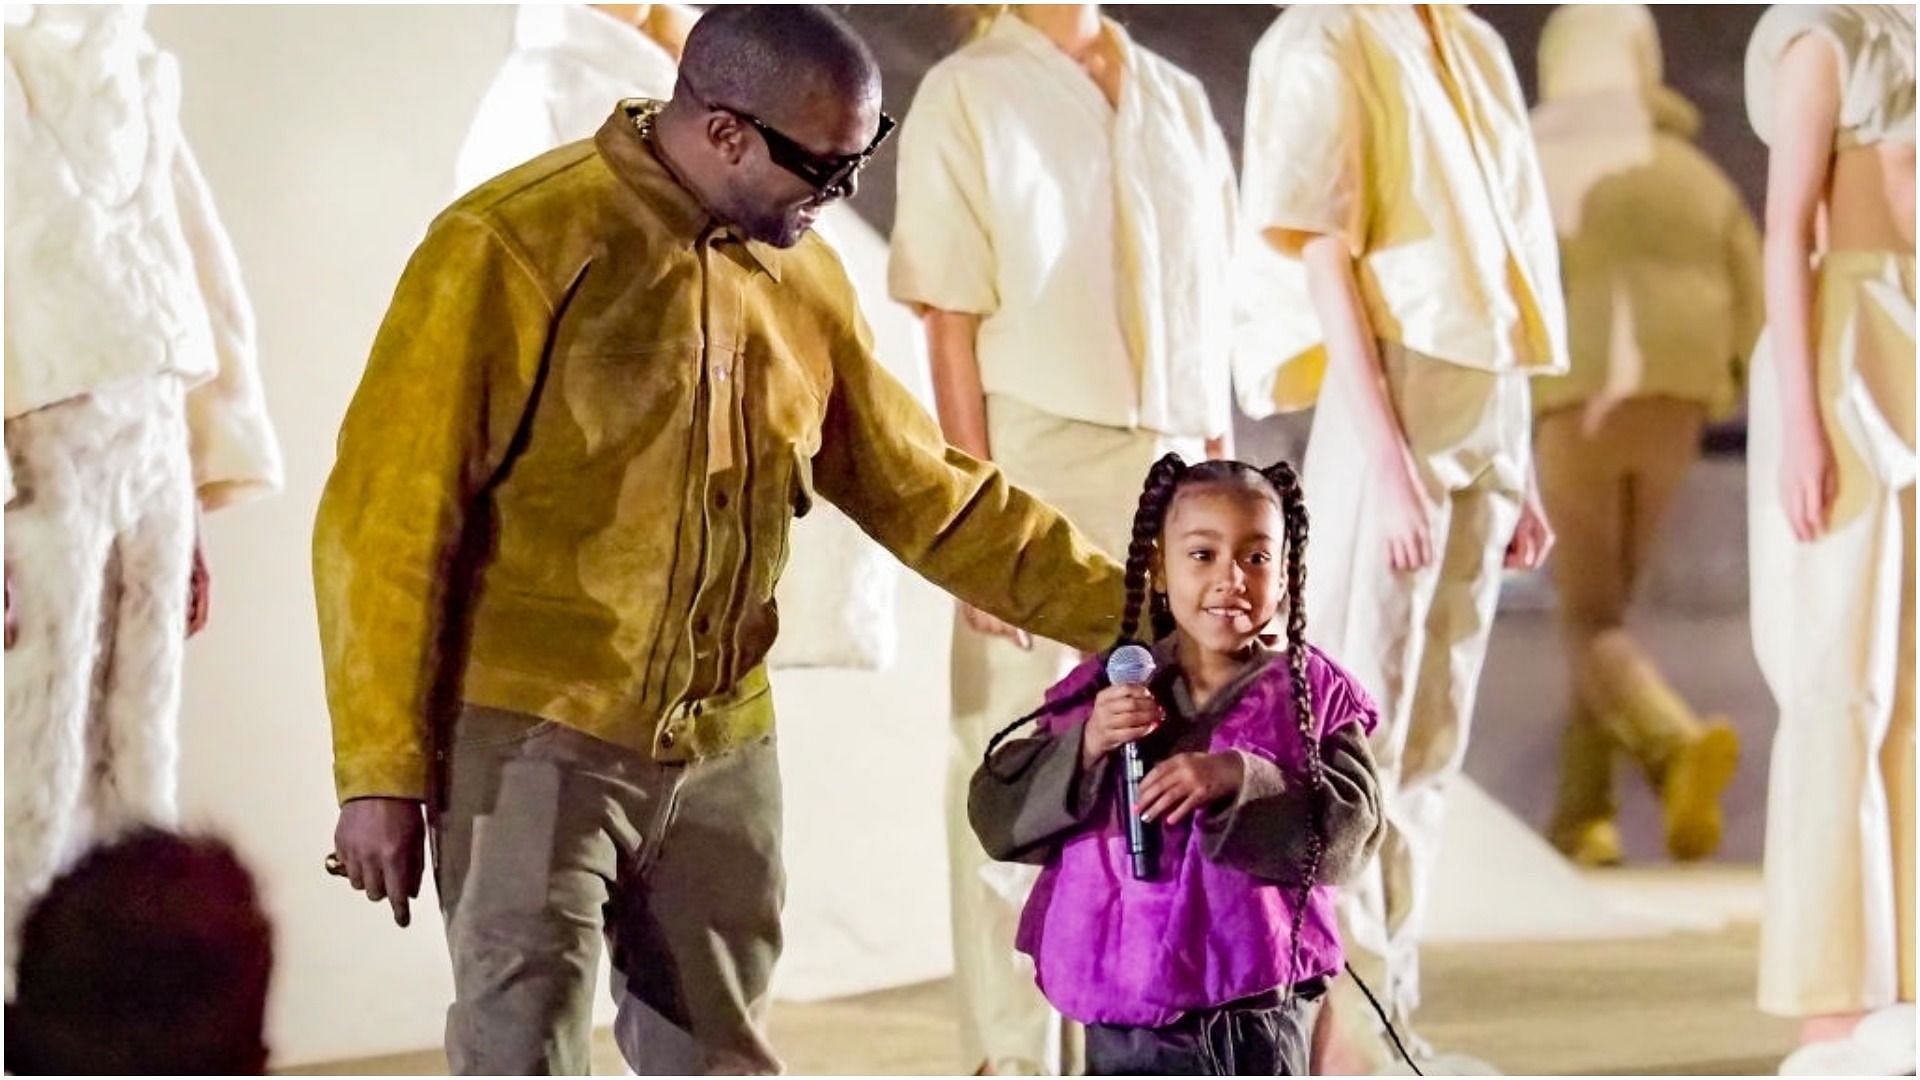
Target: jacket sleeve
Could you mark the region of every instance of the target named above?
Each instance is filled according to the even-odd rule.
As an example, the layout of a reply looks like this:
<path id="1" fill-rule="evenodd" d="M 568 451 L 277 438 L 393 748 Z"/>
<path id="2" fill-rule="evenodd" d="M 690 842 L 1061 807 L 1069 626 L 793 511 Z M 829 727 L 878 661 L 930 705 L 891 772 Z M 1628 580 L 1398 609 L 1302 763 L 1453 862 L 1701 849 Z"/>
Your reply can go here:
<path id="1" fill-rule="evenodd" d="M 936 423 L 872 355 L 871 336 L 848 287 L 844 292 L 848 342 L 834 359 L 835 383 L 827 409 L 821 447 L 812 462 L 818 490 L 909 567 L 966 602 L 1024 629 L 1090 653 L 1113 643 L 1123 602 L 1123 570 L 1076 530 L 1061 513 L 1008 482 L 1000 470 L 947 445 Z"/>
<path id="2" fill-rule="evenodd" d="M 528 404 L 544 356 L 553 308 L 520 254 L 485 221 L 456 210 L 434 224 L 399 283 L 340 433 L 336 463 L 323 493 L 315 527 L 313 563 L 320 634 L 334 737 L 336 786 L 341 801 L 368 795 L 425 798 L 429 784 L 431 696 L 441 670 L 449 572 L 480 493 L 503 465 Z"/>
<path id="3" fill-rule="evenodd" d="M 1322 799 L 1325 843 L 1312 884 L 1340 884 L 1350 879 L 1376 853 L 1383 831 L 1378 780 L 1365 734 L 1358 725 L 1346 726 L 1326 737 L 1321 745 L 1325 791 L 1324 796 L 1305 784 L 1287 777 L 1273 761 L 1241 751 L 1246 770 L 1240 794 L 1222 811 L 1206 815 L 1201 822 L 1205 855 L 1210 859 L 1283 884 L 1298 885 L 1305 880 L 1312 857 L 1311 824 L 1315 802 Z"/>
<path id="4" fill-rule="evenodd" d="M 1100 811 L 1112 754 L 1104 757 L 1090 769 L 1082 770 L 1080 750 L 1084 725 L 1084 720 L 1055 733 L 1006 742 L 976 770 L 969 787 L 968 812 L 971 826 L 989 857 L 999 861 L 1045 864 L 1058 841 L 1092 822 Z"/>
<path id="5" fill-rule="evenodd" d="M 1287 257 L 1297 257 L 1309 238 L 1321 235 L 1342 237 L 1356 258 L 1365 251 L 1369 200 L 1365 109 L 1340 37 L 1329 31 L 1324 13 L 1289 7 L 1256 49 L 1250 73 L 1240 207 L 1244 225 Z"/>
<path id="6" fill-rule="evenodd" d="M 891 297 L 903 303 L 984 316 L 993 314 L 1000 305 L 984 150 L 964 101 L 962 77 L 948 64 L 935 66 L 923 80 L 901 129 L 897 176 L 897 206 L 889 242 L 888 284 Z"/>
<path id="7" fill-rule="evenodd" d="M 186 411 L 194 482 L 201 506 L 209 511 L 279 491 L 284 485 L 284 470 L 278 441 L 268 413 L 259 377 L 254 316 L 231 242 L 216 212 L 212 195 L 190 149 L 182 140 L 174 157 L 172 177 L 179 220 L 193 261 L 198 289 L 209 317 L 217 363 L 216 375 L 187 392 Z"/>

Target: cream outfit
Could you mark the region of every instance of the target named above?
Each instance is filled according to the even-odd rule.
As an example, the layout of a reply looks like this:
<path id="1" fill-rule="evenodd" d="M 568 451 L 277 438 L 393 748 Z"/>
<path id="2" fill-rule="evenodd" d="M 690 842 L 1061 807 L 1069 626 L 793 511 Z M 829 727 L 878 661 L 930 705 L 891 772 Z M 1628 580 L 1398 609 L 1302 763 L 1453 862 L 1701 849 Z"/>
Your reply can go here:
<path id="1" fill-rule="evenodd" d="M 279 489 L 283 469 L 256 375 L 252 316 L 231 248 L 179 126 L 179 82 L 176 63 L 147 36 L 142 7 L 6 8 L 5 393 L 5 543 L 21 637 L 6 657 L 6 968 L 11 987 L 15 933 L 29 903 L 73 855 L 122 827 L 145 821 L 170 822 L 175 812 L 176 730 L 196 503 L 209 510 Z"/>
<path id="2" fill-rule="evenodd" d="M 1817 396 L 1840 480 L 1826 535 L 1809 545 L 1796 541 L 1780 503 L 1778 480 L 1783 433 L 1772 349 L 1764 338 L 1755 359 L 1750 406 L 1749 493 L 1753 626 L 1757 659 L 1781 711 L 1770 776 L 1759 999 L 1764 1010 L 1789 1017 L 1869 1010 L 1914 997 L 1914 688 L 1915 272 L 1913 252 L 1848 250 L 1819 256 L 1813 325 Z M 1755 129 L 1764 139 L 1772 134 L 1768 112 L 1779 58 L 1800 34 L 1817 33 L 1833 43 L 1841 60 L 1842 100 L 1836 149 L 1914 140 L 1914 13 L 1912 7 L 1772 7 L 1757 26 L 1747 56 L 1748 109 Z"/>
<path id="3" fill-rule="evenodd" d="M 1504 44 L 1493 28 L 1457 5 L 1433 5 L 1441 51 L 1412 6 L 1300 5 L 1286 10 L 1255 47 L 1249 83 L 1242 190 L 1234 383 L 1242 408 L 1256 418 L 1313 405 L 1326 367 L 1320 328 L 1309 299 L 1298 249 L 1310 235 L 1341 235 L 1354 253 L 1357 279 L 1375 334 L 1432 357 L 1493 373 L 1554 374 L 1566 370 L 1566 343 L 1555 234 L 1521 92 Z"/>
<path id="4" fill-rule="evenodd" d="M 1134 43 L 1116 23 L 1105 24 L 1122 51 L 1127 75 L 1116 109 L 1075 62 L 1022 20 L 1004 14 L 977 40 L 933 67 L 922 82 L 902 134 L 898 197 L 889 280 L 895 299 L 983 316 L 976 346 L 984 388 L 1070 420 L 1203 440 L 1231 428 L 1229 368 L 1231 294 L 1225 289 L 1232 252 L 1234 196 L 1231 159 L 1198 80 Z"/>
<path id="5" fill-rule="evenodd" d="M 671 98 L 678 67 L 670 53 L 638 29 L 584 4 L 526 4 L 517 9 L 513 46 L 482 100 L 456 162 L 456 184 L 463 193 L 499 173 L 558 146 L 593 135 L 617 100 L 637 96 Z M 822 504 L 793 525 L 793 554 L 775 592 L 783 627 L 767 659 L 773 668 L 826 667 L 875 670 L 890 667 L 898 647 L 896 598 L 901 567 L 836 508 Z M 842 255 L 875 335 L 877 357 L 910 388 L 923 385 L 926 362 L 922 335 L 910 312 L 885 300 L 882 283 L 886 272 L 884 240 L 847 205 L 838 202 L 828 208 L 814 229 Z"/>
<path id="6" fill-rule="evenodd" d="M 898 206 L 889 274 L 894 297 L 905 302 L 983 316 L 977 340 L 992 455 L 1009 479 L 1055 506 L 1115 559 L 1124 558 L 1141 487 L 1153 459 L 1170 449 L 1197 461 L 1207 438 L 1229 430 L 1228 285 L 1234 194 L 1230 159 L 1199 82 L 1106 24 L 1125 61 L 1125 77 L 1116 109 L 1082 69 L 1030 25 L 1004 14 L 980 38 L 931 68 L 903 125 Z M 1014 930 L 1037 868 L 994 863 L 984 855 L 966 820 L 966 792 L 991 734 L 1036 706 L 1079 655 L 1040 639 L 1029 652 L 956 623 L 952 659 L 953 710 L 948 805 L 955 963 L 961 998 L 962 1060 L 969 1070 L 982 1062 L 1002 1073 L 1061 1073 L 1079 1066 L 1081 1033 L 1056 1015 L 1035 986 L 1031 961 L 1013 949 Z"/>
<path id="7" fill-rule="evenodd" d="M 1257 416 L 1318 399 L 1325 363 L 1319 322 L 1307 298 L 1298 253 L 1310 235 L 1339 235 L 1353 250 L 1362 299 L 1380 347 L 1388 388 L 1424 486 L 1437 502 L 1434 563 L 1412 574 L 1392 571 L 1369 498 L 1374 488 L 1350 402 L 1337 393 L 1320 399 L 1304 466 L 1313 537 L 1308 553 L 1308 632 L 1377 696 L 1383 719 L 1373 738 L 1389 827 L 1379 858 L 1343 896 L 1344 941 L 1356 968 L 1403 1020 L 1418 1003 L 1417 945 L 1441 838 L 1446 787 L 1459 772 L 1499 587 L 1501 560 L 1514 530 L 1531 463 L 1527 375 L 1563 372 L 1567 362 L 1553 226 L 1517 80 L 1498 34 L 1461 8 L 1435 8 L 1433 34 L 1413 8 L 1299 6 L 1287 9 L 1254 49 L 1242 207 L 1245 277 L 1244 318 L 1235 374 L 1242 407 Z"/>

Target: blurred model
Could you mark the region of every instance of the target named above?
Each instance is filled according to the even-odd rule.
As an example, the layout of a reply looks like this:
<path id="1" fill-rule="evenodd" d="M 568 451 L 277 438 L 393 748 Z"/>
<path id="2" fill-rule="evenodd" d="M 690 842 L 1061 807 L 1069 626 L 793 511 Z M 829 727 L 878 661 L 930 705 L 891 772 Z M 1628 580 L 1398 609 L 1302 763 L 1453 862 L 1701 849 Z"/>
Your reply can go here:
<path id="1" fill-rule="evenodd" d="M 1623 629 L 1627 607 L 1649 563 L 1657 531 L 1698 454 L 1704 424 L 1731 414 L 1762 315 L 1758 232 L 1734 185 L 1692 142 L 1700 124 L 1697 110 L 1663 83 L 1660 45 L 1651 11 L 1640 5 L 1561 6 L 1546 23 L 1539 52 L 1541 104 L 1533 113 L 1535 136 L 1558 232 L 1568 315 L 1571 371 L 1535 383 L 1536 448 L 1543 497 L 1559 541 L 1552 567 L 1574 691 L 1550 836 L 1557 847 L 1582 865 L 1607 865 L 1621 859 L 1611 764 L 1621 750 L 1641 768 L 1663 804 L 1668 850 L 1677 859 L 1697 859 L 1713 853 L 1723 831 L 1719 800 L 1738 759 L 1738 737 L 1724 719 L 1700 720 Z"/>

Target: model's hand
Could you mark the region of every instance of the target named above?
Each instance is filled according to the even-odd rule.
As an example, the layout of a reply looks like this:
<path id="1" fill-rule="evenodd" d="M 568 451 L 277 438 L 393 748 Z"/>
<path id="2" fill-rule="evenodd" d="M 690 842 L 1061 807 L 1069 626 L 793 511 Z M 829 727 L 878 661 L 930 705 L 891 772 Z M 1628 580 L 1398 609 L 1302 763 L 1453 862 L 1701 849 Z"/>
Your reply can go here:
<path id="1" fill-rule="evenodd" d="M 192 638 L 203 630 L 207 624 L 210 612 L 210 574 L 207 567 L 202 539 L 196 530 L 196 535 L 188 588 L 187 638 Z"/>
<path id="2" fill-rule="evenodd" d="M 1004 637 L 1022 649 L 1031 650 L 1032 639 L 1030 634 L 986 612 L 962 602 L 961 609 L 964 620 L 970 629 L 983 635 Z"/>
<path id="3" fill-rule="evenodd" d="M 1374 497 L 1382 518 L 1389 565 L 1396 571 L 1409 572 L 1426 566 L 1434 561 L 1433 523 L 1436 509 L 1420 478 L 1410 452 L 1403 446 L 1398 446 L 1379 456 L 1383 466 L 1375 470 Z"/>
<path id="4" fill-rule="evenodd" d="M 334 838 L 335 850 L 343 872 L 354 888 L 365 893 L 370 901 L 389 900 L 397 926 L 406 927 L 410 922 L 409 898 L 417 897 L 424 871 L 425 828 L 421 801 L 387 797 L 365 797 L 348 801 L 342 806 Z"/>
<path id="5" fill-rule="evenodd" d="M 1083 767 L 1089 767 L 1114 749 L 1143 737 L 1153 731 L 1163 719 L 1159 705 L 1146 685 L 1110 685 L 1096 696 L 1091 714 L 1083 729 L 1081 756 Z"/>
<path id="6" fill-rule="evenodd" d="M 1190 752 L 1175 755 L 1155 766 L 1141 782 L 1139 807 L 1143 821 L 1151 821 L 1164 817 L 1169 824 L 1177 824 L 1196 811 L 1239 792 L 1244 779 L 1244 763 L 1239 754 L 1231 751 L 1213 753 Z"/>
<path id="7" fill-rule="evenodd" d="M 1838 472 L 1832 448 L 1823 424 L 1815 421 L 1788 425 L 1780 465 L 1780 500 L 1796 538 L 1803 543 L 1819 539 L 1826 533 L 1838 488 Z"/>
<path id="8" fill-rule="evenodd" d="M 1538 568 L 1544 562 L 1556 539 L 1538 493 L 1537 483 L 1530 483 L 1522 500 L 1520 516 L 1505 554 L 1504 564 L 1507 569 L 1530 571 Z"/>

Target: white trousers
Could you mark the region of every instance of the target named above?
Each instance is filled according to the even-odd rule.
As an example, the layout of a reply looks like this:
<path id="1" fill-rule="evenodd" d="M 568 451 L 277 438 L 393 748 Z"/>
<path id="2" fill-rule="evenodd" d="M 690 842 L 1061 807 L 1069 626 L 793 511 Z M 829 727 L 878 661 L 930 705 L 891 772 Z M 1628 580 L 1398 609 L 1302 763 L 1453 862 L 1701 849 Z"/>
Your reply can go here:
<path id="1" fill-rule="evenodd" d="M 128 381 L 7 420 L 4 435 L 18 494 L 5 513 L 5 554 L 12 576 L 20 639 L 5 659 L 5 897 L 7 986 L 11 996 L 17 930 L 29 904 L 74 856 L 131 824 L 171 821 L 174 815 L 179 695 L 194 531 L 194 494 L 181 384 L 173 375 Z"/>
<path id="2" fill-rule="evenodd" d="M 1044 693 L 1080 659 L 1077 651 L 1038 637 L 1029 652 L 1003 639 L 976 634 L 957 617 L 951 654 L 952 716 L 947 793 L 953 938 L 964 1073 L 988 1063 L 999 1074 L 1053 1075 L 1080 1071 L 1083 1056 L 1081 1032 L 1053 1011 L 1037 988 L 1031 959 L 1015 951 L 1013 944 L 1020 914 L 1039 868 L 989 861 L 973 834 L 966 815 L 967 786 L 994 732 L 1043 703 Z M 1174 449 L 1190 462 L 1201 460 L 1205 447 L 1200 440 L 1169 440 L 1153 432 L 1112 428 L 1063 419 L 1009 398 L 988 398 L 989 437 L 994 459 L 1011 481 L 1064 512 L 1079 529 L 1116 560 L 1124 560 L 1133 520 L 1148 469 L 1159 455 Z"/>
<path id="3" fill-rule="evenodd" d="M 1352 672 L 1375 697 L 1382 717 L 1372 739 L 1387 826 L 1379 856 L 1342 893 L 1343 936 L 1349 959 L 1398 1021 L 1408 1017 L 1419 1002 L 1418 943 L 1441 842 L 1446 788 L 1462 767 L 1479 677 L 1495 612 L 1504 554 L 1516 524 L 1530 464 L 1530 405 L 1524 376 L 1494 374 L 1438 361 L 1383 341 L 1380 347 L 1390 395 L 1426 490 L 1438 508 L 1434 524 L 1435 562 L 1410 573 L 1390 568 L 1380 518 L 1370 502 L 1375 485 L 1350 402 L 1332 388 L 1321 397 L 1307 449 L 1303 480 L 1311 530 L 1307 551 L 1307 636 Z"/>
<path id="4" fill-rule="evenodd" d="M 1767 1012 L 1790 1017 L 1864 1011 L 1914 997 L 1915 343 L 1914 259 L 1908 255 L 1850 252 L 1826 256 L 1819 272 L 1816 314 L 1817 392 L 1840 479 L 1827 535 L 1808 545 L 1794 539 L 1777 490 L 1783 434 L 1773 357 L 1764 339 L 1753 366 L 1749 429 L 1749 509 L 1752 620 L 1757 659 L 1780 710 L 1768 796 L 1759 1004 Z"/>

